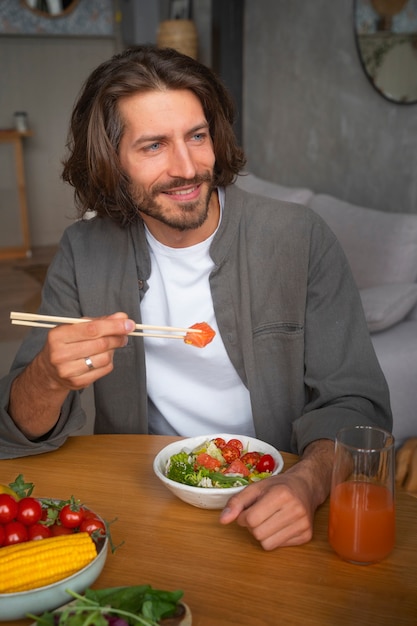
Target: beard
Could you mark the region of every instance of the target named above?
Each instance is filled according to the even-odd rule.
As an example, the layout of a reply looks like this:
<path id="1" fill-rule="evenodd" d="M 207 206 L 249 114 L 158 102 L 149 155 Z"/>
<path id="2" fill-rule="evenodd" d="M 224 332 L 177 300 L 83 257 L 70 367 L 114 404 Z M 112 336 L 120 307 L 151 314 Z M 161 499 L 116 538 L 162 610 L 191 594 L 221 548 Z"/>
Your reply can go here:
<path id="1" fill-rule="evenodd" d="M 210 198 L 214 189 L 213 180 L 213 176 L 209 171 L 204 174 L 198 175 L 191 179 L 176 178 L 171 180 L 167 185 L 157 184 L 148 191 L 142 187 L 133 183 L 131 185 L 131 194 L 139 212 L 153 218 L 178 231 L 184 231 L 196 229 L 203 225 L 206 220 L 208 215 Z M 157 197 L 181 186 L 200 185 L 208 182 L 207 193 L 202 193 L 199 199 L 195 201 L 173 201 L 167 198 L 166 202 L 158 202 Z"/>

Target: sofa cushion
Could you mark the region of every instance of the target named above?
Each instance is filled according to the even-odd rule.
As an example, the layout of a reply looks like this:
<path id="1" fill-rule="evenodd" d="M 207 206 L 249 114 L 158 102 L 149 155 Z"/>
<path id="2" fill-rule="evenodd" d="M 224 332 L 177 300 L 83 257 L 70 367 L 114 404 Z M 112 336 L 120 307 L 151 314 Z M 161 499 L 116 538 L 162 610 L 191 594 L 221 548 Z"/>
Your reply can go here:
<path id="1" fill-rule="evenodd" d="M 408 284 L 393 283 L 391 284 L 373 287 L 359 290 L 366 319 L 370 332 L 375 332 L 383 330 L 403 320 L 414 307 L 417 302 L 417 283 L 412 283 Z"/>
<path id="2" fill-rule="evenodd" d="M 408 437 L 417 436 L 416 401 L 415 387 L 417 379 L 417 320 L 412 321 L 407 319 L 402 323 L 398 324 L 391 328 L 381 332 L 372 334 L 372 341 L 379 362 L 386 378 L 390 392 L 390 400 L 392 411 L 394 417 L 393 430 L 397 446 L 401 445 Z"/>
<path id="3" fill-rule="evenodd" d="M 364 288 L 393 283 L 411 283 L 417 280 L 417 214 L 391 213 L 362 207 L 345 202 L 326 194 L 317 194 L 309 201 L 309 206 L 325 220 L 341 243 L 352 269 L 354 277 L 359 288 Z"/>
<path id="4" fill-rule="evenodd" d="M 250 173 L 243 173 L 237 177 L 236 185 L 243 190 L 256 194 L 281 200 L 293 202 L 301 204 L 307 204 L 313 196 L 313 191 L 306 188 L 289 187 L 280 185 L 279 184 L 264 180 Z"/>

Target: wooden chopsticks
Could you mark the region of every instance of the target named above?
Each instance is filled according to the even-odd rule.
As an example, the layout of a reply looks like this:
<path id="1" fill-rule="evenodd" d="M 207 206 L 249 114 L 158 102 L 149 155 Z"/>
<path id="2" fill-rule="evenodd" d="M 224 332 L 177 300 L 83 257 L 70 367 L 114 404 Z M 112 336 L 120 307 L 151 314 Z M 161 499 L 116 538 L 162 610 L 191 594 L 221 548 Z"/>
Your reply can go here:
<path id="1" fill-rule="evenodd" d="M 17 325 L 44 328 L 52 328 L 60 324 L 73 324 L 91 321 L 89 318 L 76 318 L 25 313 L 21 312 L 10 312 L 11 323 Z M 201 333 L 203 330 L 192 328 L 185 328 L 166 326 L 161 326 L 140 324 L 136 324 L 136 330 L 128 335 L 137 336 L 159 338 L 166 338 L 183 339 L 187 333 Z"/>

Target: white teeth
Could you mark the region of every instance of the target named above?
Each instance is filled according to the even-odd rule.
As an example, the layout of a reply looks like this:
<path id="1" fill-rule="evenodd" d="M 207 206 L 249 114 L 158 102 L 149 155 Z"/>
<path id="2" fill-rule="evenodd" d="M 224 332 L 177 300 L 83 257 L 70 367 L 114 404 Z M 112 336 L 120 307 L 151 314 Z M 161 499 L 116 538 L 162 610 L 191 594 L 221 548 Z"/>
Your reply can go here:
<path id="1" fill-rule="evenodd" d="M 187 195 L 192 192 L 197 188 L 195 187 L 191 189 L 177 191 L 173 191 L 169 192 L 172 195 Z"/>

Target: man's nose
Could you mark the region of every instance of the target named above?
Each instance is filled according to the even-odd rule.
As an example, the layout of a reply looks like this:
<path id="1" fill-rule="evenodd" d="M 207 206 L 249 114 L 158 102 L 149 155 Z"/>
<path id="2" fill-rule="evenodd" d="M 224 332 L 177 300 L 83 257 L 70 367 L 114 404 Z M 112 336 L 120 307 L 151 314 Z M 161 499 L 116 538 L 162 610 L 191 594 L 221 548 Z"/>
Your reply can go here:
<path id="1" fill-rule="evenodd" d="M 192 152 L 186 144 L 182 144 L 175 147 L 172 152 L 170 161 L 169 174 L 172 177 L 178 177 L 188 179 L 193 178 L 196 174 L 197 170 L 192 153 Z"/>

